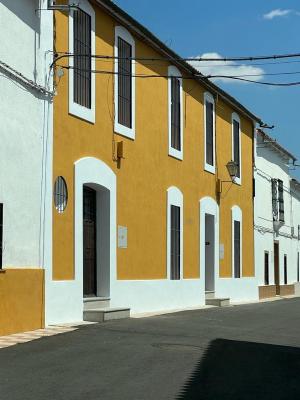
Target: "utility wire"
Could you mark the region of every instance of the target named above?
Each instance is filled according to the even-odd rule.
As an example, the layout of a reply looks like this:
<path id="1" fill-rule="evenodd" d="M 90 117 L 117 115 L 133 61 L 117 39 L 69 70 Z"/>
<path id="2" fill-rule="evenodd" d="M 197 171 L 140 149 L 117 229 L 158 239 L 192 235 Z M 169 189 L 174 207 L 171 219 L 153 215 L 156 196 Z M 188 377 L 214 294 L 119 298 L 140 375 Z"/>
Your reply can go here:
<path id="1" fill-rule="evenodd" d="M 236 76 L 222 75 L 210 75 L 206 76 L 201 74 L 192 74 L 189 76 L 172 76 L 172 78 L 187 80 L 192 80 L 198 78 L 205 80 L 207 79 L 218 78 L 237 80 L 258 84 L 264 85 L 284 87 L 285 86 L 295 86 L 300 85 L 300 81 L 292 82 L 279 83 L 275 82 L 262 82 L 243 78 L 243 76 L 247 77 L 248 76 L 260 76 L 264 74 L 254 75 L 256 74 L 248 75 L 240 75 Z M 116 75 L 120 75 L 129 77 L 142 78 L 170 78 L 170 75 L 138 74 L 134 74 L 121 73 L 114 71 L 97 70 L 76 68 L 77 67 L 58 65 L 58 67 L 69 70 L 69 69 L 78 70 L 81 72 L 85 72 L 101 74 Z M 295 72 L 299 74 L 300 72 Z"/>
<path id="2" fill-rule="evenodd" d="M 187 58 L 165 57 L 158 57 L 154 58 L 144 57 L 122 57 L 103 55 L 78 54 L 70 53 L 56 53 L 60 55 L 54 58 L 54 63 L 60 59 L 68 57 L 88 57 L 102 59 L 112 59 L 125 60 L 148 61 L 194 61 L 203 62 L 210 61 L 217 62 L 224 61 L 222 62 L 233 61 L 244 61 L 267 60 L 276 59 L 295 58 L 300 58 L 300 53 L 295 53 L 274 55 L 256 56 L 234 57 L 215 58 L 213 57 L 194 57 Z"/>

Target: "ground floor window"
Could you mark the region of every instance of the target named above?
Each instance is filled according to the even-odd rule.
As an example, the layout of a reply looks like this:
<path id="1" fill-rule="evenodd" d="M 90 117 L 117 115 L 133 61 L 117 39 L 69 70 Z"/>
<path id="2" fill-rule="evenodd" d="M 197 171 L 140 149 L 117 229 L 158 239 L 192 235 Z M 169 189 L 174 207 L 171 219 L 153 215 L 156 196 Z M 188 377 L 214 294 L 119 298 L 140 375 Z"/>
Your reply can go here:
<path id="1" fill-rule="evenodd" d="M 269 285 L 269 254 L 270 253 L 266 252 L 264 254 L 264 285 Z"/>
<path id="2" fill-rule="evenodd" d="M 171 227 L 170 225 L 171 233 L 171 279 L 176 280 L 180 279 L 180 256 L 181 258 L 180 249 L 180 240 L 181 242 L 180 233 L 180 207 L 171 205 Z"/>
<path id="3" fill-rule="evenodd" d="M 300 279 L 299 274 L 299 251 L 297 254 L 297 282 L 299 282 L 299 277 Z"/>
<path id="4" fill-rule="evenodd" d="M 172 280 L 180 280 L 182 275 L 183 263 L 183 196 L 181 192 L 178 188 L 174 187 L 170 187 L 167 192 L 167 264 L 168 278 Z"/>
<path id="5" fill-rule="evenodd" d="M 287 256 L 285 253 L 284 258 L 284 283 L 286 286 L 287 282 Z"/>
<path id="6" fill-rule="evenodd" d="M 234 278 L 240 278 L 242 275 L 242 210 L 237 206 L 233 206 L 232 209 L 232 272 Z"/>

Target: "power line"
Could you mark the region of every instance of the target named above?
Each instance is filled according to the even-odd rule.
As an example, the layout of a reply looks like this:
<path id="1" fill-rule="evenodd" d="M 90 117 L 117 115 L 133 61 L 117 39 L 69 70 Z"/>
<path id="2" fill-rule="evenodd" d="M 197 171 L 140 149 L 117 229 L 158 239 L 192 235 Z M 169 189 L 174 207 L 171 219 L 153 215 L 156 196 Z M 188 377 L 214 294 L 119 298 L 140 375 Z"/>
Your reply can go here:
<path id="1" fill-rule="evenodd" d="M 295 53 L 274 55 L 254 56 L 232 57 L 215 58 L 213 57 L 191 57 L 187 58 L 167 57 L 155 57 L 157 58 L 149 57 L 122 57 L 103 55 L 78 54 L 70 53 L 56 53 L 61 55 L 58 55 L 54 60 L 54 62 L 66 57 L 88 57 L 102 59 L 109 59 L 144 61 L 194 61 L 203 62 L 210 61 L 217 62 L 221 61 L 225 62 L 230 61 L 244 61 L 267 60 L 276 59 L 295 58 L 300 58 L 300 53 Z"/>
<path id="2" fill-rule="evenodd" d="M 262 82 L 243 78 L 243 76 L 247 77 L 248 75 L 231 76 L 227 75 L 213 75 L 205 76 L 201 74 L 191 74 L 191 76 L 171 76 L 174 78 L 186 80 L 192 80 L 198 78 L 205 80 L 208 79 L 217 78 L 237 80 L 258 84 L 264 85 L 284 87 L 287 86 L 295 86 L 300 85 L 300 81 L 279 83 L 275 82 Z M 82 72 L 87 72 L 101 74 L 116 75 L 120 75 L 129 77 L 140 78 L 170 78 L 170 75 L 138 74 L 131 74 L 121 73 L 114 71 L 97 70 L 76 68 L 76 67 L 57 65 L 61 68 L 66 69 L 80 70 Z M 253 74 L 249 76 L 262 76 L 258 75 Z M 300 72 L 295 72 L 299 74 Z M 280 75 L 279 74 L 274 75 Z"/>

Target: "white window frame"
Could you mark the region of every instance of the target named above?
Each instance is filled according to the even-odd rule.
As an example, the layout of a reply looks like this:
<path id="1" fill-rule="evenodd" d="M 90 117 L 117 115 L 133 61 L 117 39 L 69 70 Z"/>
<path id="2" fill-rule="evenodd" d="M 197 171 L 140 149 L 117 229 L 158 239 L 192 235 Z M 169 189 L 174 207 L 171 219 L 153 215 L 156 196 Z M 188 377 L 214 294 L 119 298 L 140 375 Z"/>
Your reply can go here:
<path id="1" fill-rule="evenodd" d="M 180 280 L 183 279 L 183 255 L 184 257 L 183 250 L 183 195 L 181 191 L 176 187 L 173 186 L 168 188 L 167 193 L 167 279 L 171 281 L 171 205 L 176 206 L 180 208 Z M 175 282 L 179 280 L 174 280 Z"/>
<path id="2" fill-rule="evenodd" d="M 216 142 L 215 137 L 215 102 L 214 98 L 210 93 L 206 92 L 204 94 L 204 170 L 211 173 L 215 174 L 215 146 Z M 213 165 L 208 164 L 206 161 L 206 142 L 207 144 L 206 135 L 206 103 L 207 101 L 213 104 Z"/>
<path id="3" fill-rule="evenodd" d="M 168 154 L 171 156 L 180 160 L 183 160 L 183 97 L 182 80 L 180 71 L 174 66 L 169 66 L 168 69 L 168 125 L 168 136 L 169 140 L 168 145 Z M 176 149 L 171 146 L 171 128 L 172 130 L 171 121 L 171 77 L 173 76 L 178 77 L 180 84 L 180 137 L 181 149 L 180 151 Z"/>
<path id="4" fill-rule="evenodd" d="M 73 83 L 74 77 L 74 57 L 69 57 L 69 113 L 75 116 L 94 124 L 95 122 L 95 75 L 92 71 L 91 76 L 91 108 L 85 107 L 74 102 L 74 87 Z M 95 12 L 93 8 L 87 0 L 80 0 L 80 9 L 86 13 L 91 16 L 91 50 L 92 54 L 95 54 Z M 69 16 L 69 51 L 72 55 L 74 52 L 74 42 L 73 37 L 74 33 L 73 26 L 73 20 L 74 10 L 71 10 Z M 95 58 L 92 57 L 91 62 L 91 69 L 95 71 Z"/>
<path id="5" fill-rule="evenodd" d="M 233 181 L 235 183 L 241 185 L 242 181 L 242 152 L 241 133 L 241 122 L 240 118 L 238 114 L 234 112 L 233 114 L 232 112 L 232 119 L 231 123 L 232 131 L 232 160 L 234 160 L 234 126 L 233 121 L 235 121 L 239 123 L 239 157 L 240 173 L 240 177 L 236 177 Z"/>
<path id="6" fill-rule="evenodd" d="M 232 212 L 232 232 L 231 236 L 232 248 L 232 278 L 239 279 L 243 277 L 243 255 L 242 251 L 243 247 L 243 236 L 242 215 L 242 210 L 237 205 L 233 206 L 231 210 Z M 234 275 L 234 264 L 235 260 L 234 243 L 234 221 L 236 221 L 240 222 L 240 278 L 236 278 Z"/>
<path id="7" fill-rule="evenodd" d="M 114 51 L 115 61 L 114 65 L 115 69 L 114 86 L 114 129 L 115 133 L 119 134 L 126 137 L 135 140 L 135 62 L 136 61 L 132 60 L 132 99 L 131 116 L 132 126 L 133 127 L 129 128 L 123 125 L 118 122 L 118 66 L 118 39 L 119 37 L 131 45 L 132 49 L 132 58 L 135 59 L 135 41 L 133 37 L 128 30 L 121 26 L 115 26 L 115 38 Z"/>

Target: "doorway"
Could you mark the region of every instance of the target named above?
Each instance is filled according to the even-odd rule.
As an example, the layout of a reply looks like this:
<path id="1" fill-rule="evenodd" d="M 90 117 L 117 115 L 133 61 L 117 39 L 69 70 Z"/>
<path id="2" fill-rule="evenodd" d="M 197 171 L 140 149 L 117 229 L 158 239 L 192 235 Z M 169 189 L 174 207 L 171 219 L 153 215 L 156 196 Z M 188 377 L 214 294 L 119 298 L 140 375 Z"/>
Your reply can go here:
<path id="1" fill-rule="evenodd" d="M 214 215 L 209 214 L 205 214 L 205 291 L 215 291 L 215 219 Z"/>
<path id="2" fill-rule="evenodd" d="M 276 287 L 276 295 L 279 295 L 280 293 L 280 285 L 279 266 L 279 244 L 278 242 L 274 242 L 274 283 Z"/>
<path id="3" fill-rule="evenodd" d="M 83 190 L 83 293 L 84 297 L 92 297 L 97 295 L 97 245 L 96 247 L 97 239 L 97 226 L 96 203 L 96 191 L 84 185 Z"/>

